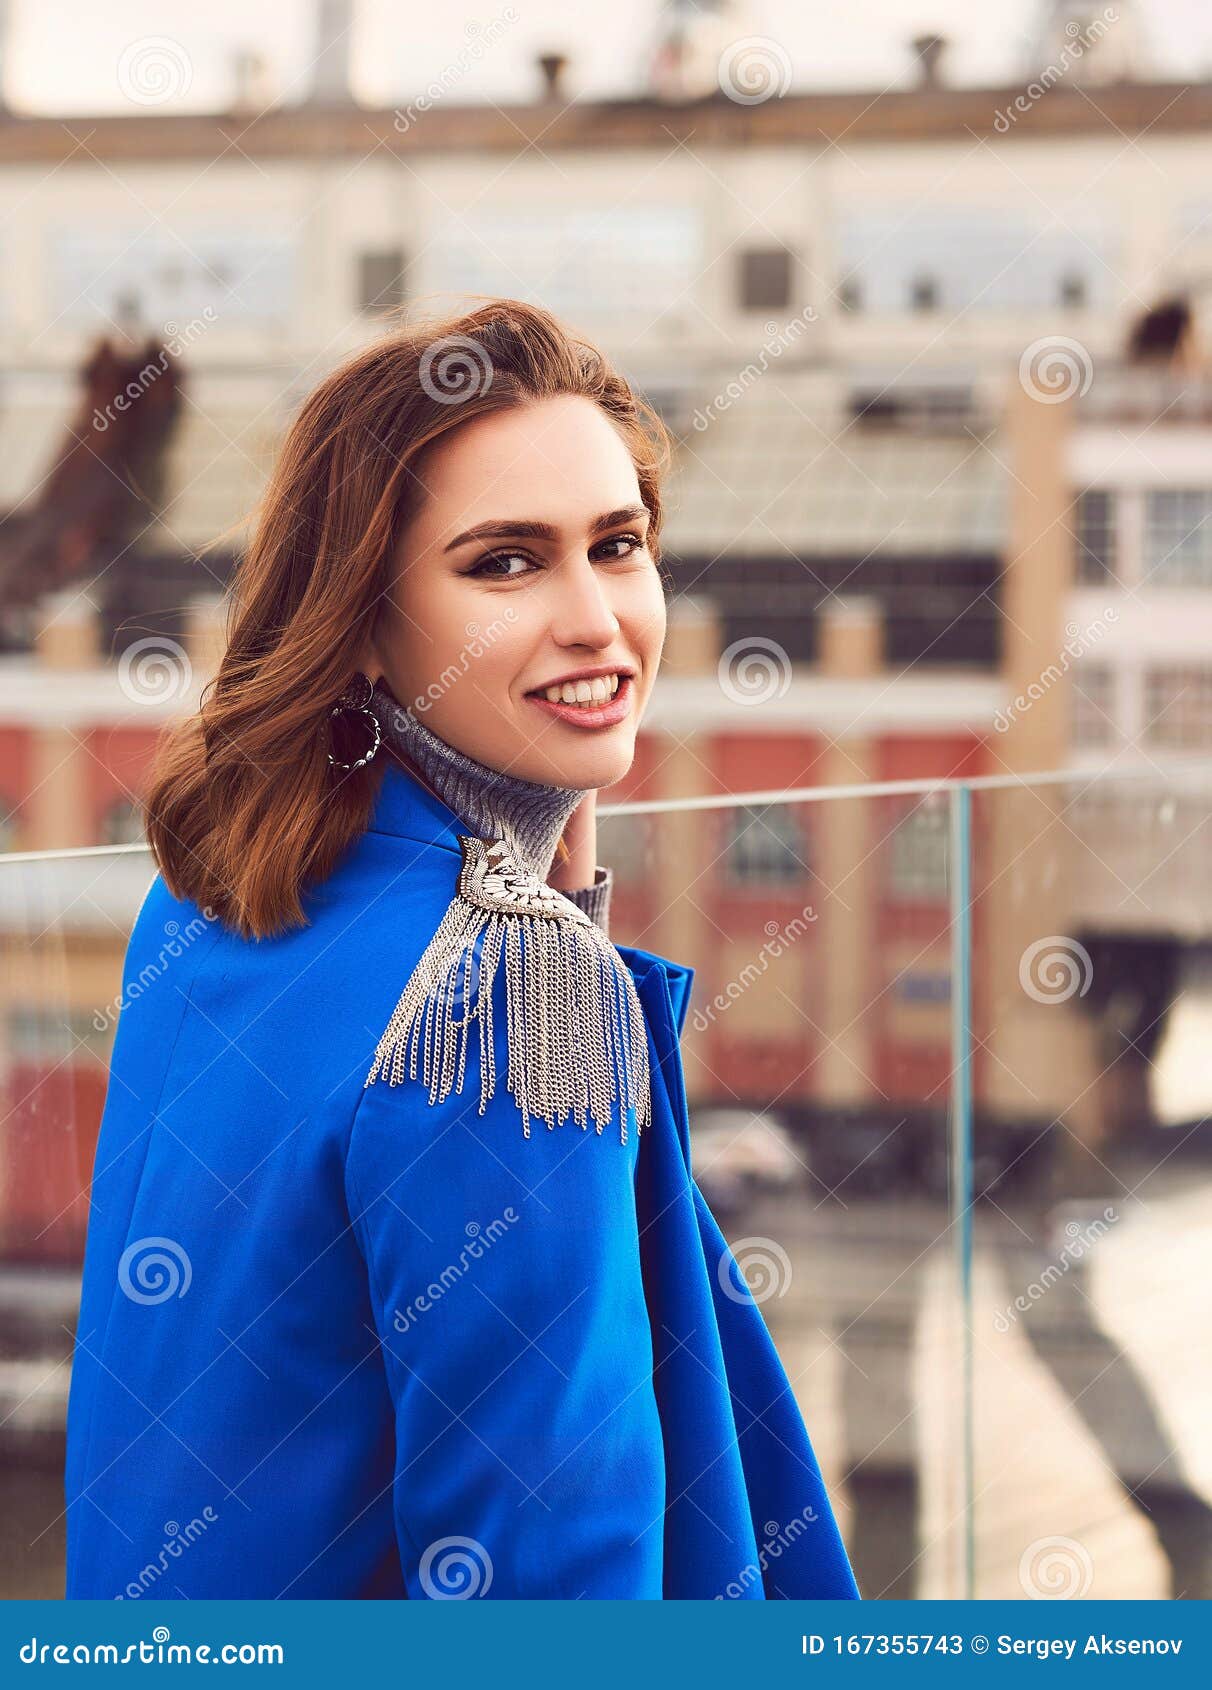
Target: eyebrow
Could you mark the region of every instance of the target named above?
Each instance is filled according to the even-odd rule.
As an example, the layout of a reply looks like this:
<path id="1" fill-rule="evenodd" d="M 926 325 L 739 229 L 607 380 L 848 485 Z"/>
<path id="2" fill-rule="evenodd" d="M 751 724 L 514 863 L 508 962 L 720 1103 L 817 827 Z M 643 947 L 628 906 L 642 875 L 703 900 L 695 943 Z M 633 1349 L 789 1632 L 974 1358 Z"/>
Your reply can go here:
<path id="1" fill-rule="evenodd" d="M 469 543 L 486 540 L 517 539 L 521 538 L 555 541 L 561 537 L 558 528 L 550 523 L 525 519 L 506 519 L 481 523 L 459 534 L 444 547 L 444 553 Z M 592 537 L 626 522 L 636 522 L 649 514 L 643 504 L 622 507 L 594 518 L 588 526 Z"/>

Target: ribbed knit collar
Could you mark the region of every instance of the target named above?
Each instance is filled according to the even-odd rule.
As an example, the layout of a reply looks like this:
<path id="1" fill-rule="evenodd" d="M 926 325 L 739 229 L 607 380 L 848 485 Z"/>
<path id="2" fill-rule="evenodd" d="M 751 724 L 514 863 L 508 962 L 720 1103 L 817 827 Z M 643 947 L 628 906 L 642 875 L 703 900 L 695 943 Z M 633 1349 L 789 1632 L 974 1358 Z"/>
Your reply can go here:
<path id="1" fill-rule="evenodd" d="M 545 879 L 551 867 L 558 842 L 574 810 L 585 795 L 583 790 L 525 780 L 485 765 L 454 748 L 397 699 L 383 677 L 376 680 L 368 707 L 379 721 L 385 740 L 417 767 L 442 801 L 466 823 L 468 832 L 485 839 L 504 839 L 520 865 Z"/>

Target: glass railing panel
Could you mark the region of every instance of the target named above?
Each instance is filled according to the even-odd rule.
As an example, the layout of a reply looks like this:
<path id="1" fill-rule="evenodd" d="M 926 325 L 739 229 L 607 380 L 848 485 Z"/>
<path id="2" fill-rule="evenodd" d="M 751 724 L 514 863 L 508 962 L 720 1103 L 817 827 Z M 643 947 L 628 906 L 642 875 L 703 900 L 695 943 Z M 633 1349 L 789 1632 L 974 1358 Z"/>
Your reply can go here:
<path id="1" fill-rule="evenodd" d="M 123 957 L 135 916 L 155 870 L 147 850 L 122 848 L 89 852 L 0 855 L 0 1082 L 4 1088 L 0 1138 L 0 1445 L 4 1506 L 0 1511 L 0 1596 L 54 1598 L 63 1596 L 63 1463 L 65 1414 L 87 1218 L 87 1195 L 120 1003 Z"/>
<path id="2" fill-rule="evenodd" d="M 616 868 L 613 936 L 695 967 L 694 995 L 682 1039 L 694 1169 L 771 1328 L 818 1452 L 863 1591 L 886 1598 L 965 1594 L 966 1551 L 962 1477 L 953 1460 L 965 1427 L 957 1254 L 950 1207 L 951 929 L 947 795 L 918 791 L 626 810 L 602 816 L 600 856 Z"/>
<path id="3" fill-rule="evenodd" d="M 1018 783 L 972 793 L 972 1056 L 975 1098 L 972 1299 L 975 1595 L 982 1596 L 1207 1597 L 1212 1595 L 1212 1430 L 1208 1418 L 1207 1282 L 1212 1261 L 1212 1060 L 1211 770 L 1189 769 Z"/>

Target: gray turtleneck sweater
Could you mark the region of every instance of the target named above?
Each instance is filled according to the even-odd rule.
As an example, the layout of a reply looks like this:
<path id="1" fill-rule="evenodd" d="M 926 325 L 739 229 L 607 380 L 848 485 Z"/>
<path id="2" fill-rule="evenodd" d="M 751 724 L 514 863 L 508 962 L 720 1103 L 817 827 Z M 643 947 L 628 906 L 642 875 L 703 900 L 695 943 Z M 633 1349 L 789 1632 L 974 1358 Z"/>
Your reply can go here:
<path id="1" fill-rule="evenodd" d="M 398 701 L 383 677 L 376 680 L 368 708 L 376 715 L 386 741 L 414 763 L 444 802 L 468 825 L 468 831 L 484 838 L 504 839 L 520 864 L 546 881 L 558 842 L 577 805 L 585 795 L 582 790 L 524 780 L 482 764 L 451 746 Z M 583 909 L 605 934 L 609 934 L 609 909 L 613 878 L 610 869 L 598 865 L 593 886 L 563 892 L 566 897 Z"/>

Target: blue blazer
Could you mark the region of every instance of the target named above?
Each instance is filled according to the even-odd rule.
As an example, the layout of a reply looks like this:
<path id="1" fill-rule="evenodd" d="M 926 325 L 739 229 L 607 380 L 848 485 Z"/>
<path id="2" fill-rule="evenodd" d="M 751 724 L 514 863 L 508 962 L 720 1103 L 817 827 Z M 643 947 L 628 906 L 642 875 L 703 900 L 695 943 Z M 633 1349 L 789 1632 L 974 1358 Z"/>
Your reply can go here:
<path id="1" fill-rule="evenodd" d="M 244 941 L 154 878 L 131 935 L 94 1175 L 67 1425 L 67 1598 L 839 1598 L 859 1595 L 806 1430 L 764 1320 L 693 1177 L 679 1046 L 694 971 L 635 947 L 617 946 L 635 982 L 648 1028 L 653 1120 L 640 1134 L 536 1123 L 529 1138 L 501 1078 L 482 1115 L 474 1040 L 463 1089 L 432 1105 L 420 1080 L 364 1085 L 381 1032 L 455 890 L 463 822 L 394 762 L 386 769 L 370 826 L 327 879 L 303 895 L 310 925 L 267 941 Z"/>

